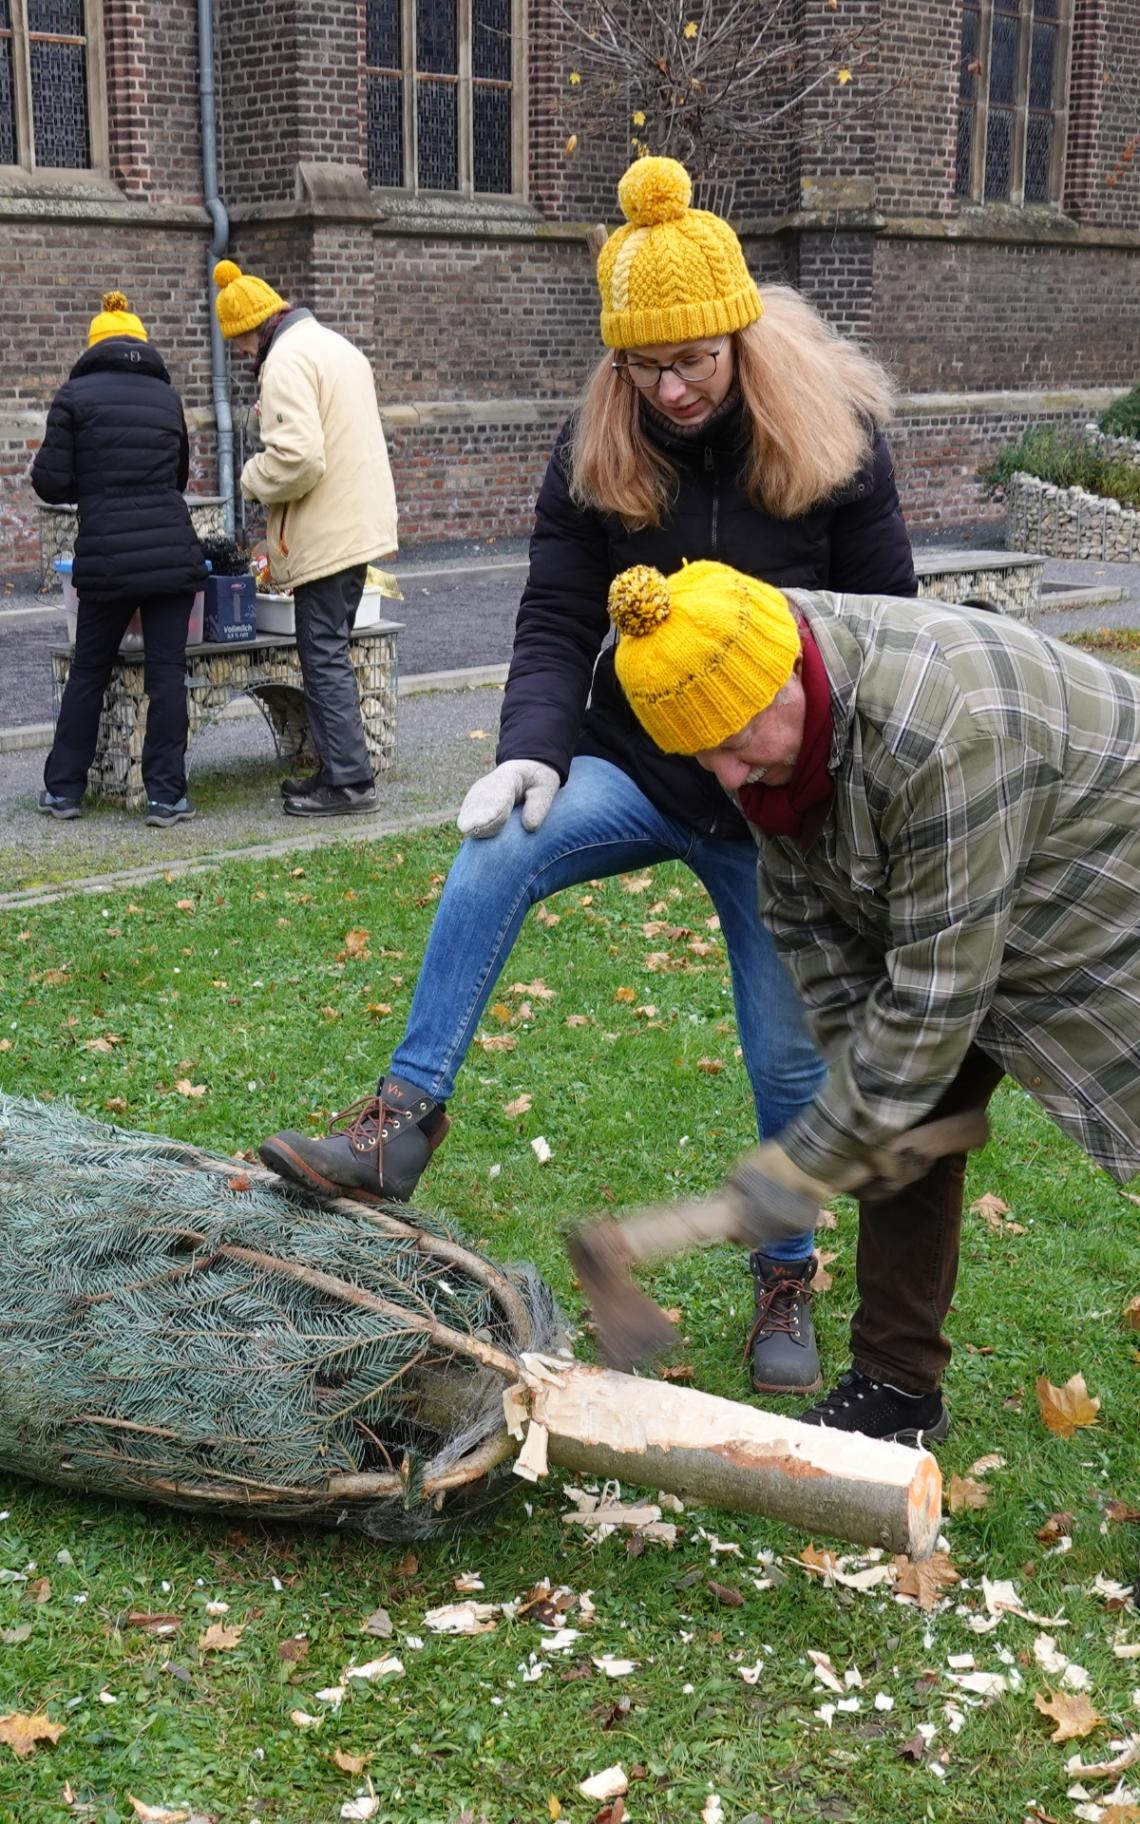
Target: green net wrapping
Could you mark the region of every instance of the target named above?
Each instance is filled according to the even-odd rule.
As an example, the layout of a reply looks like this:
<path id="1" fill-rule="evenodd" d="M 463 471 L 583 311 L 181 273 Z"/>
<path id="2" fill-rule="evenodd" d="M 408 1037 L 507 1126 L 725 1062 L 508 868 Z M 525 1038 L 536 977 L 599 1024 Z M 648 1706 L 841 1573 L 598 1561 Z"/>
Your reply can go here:
<path id="1" fill-rule="evenodd" d="M 467 1247 L 445 1224 L 407 1206 L 320 1200 L 253 1166 L 165 1138 L 127 1131 L 85 1118 L 63 1103 L 47 1105 L 0 1095 L 0 1467 L 53 1484 L 178 1507 L 354 1527 L 381 1539 L 410 1539 L 474 1518 L 512 1486 L 501 1398 L 523 1352 L 556 1348 L 562 1331 L 552 1294 L 532 1268 L 502 1269 Z"/>

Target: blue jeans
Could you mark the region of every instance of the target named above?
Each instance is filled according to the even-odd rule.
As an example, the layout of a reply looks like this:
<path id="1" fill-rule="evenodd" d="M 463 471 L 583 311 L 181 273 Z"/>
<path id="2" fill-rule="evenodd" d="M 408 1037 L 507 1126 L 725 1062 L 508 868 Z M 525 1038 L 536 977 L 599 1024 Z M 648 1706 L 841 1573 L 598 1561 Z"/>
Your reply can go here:
<path id="1" fill-rule="evenodd" d="M 705 885 L 719 917 L 730 965 L 739 1038 L 753 1091 L 761 1137 L 774 1137 L 814 1095 L 825 1070 L 808 1036 L 795 990 L 758 915 L 756 850 L 750 841 L 704 837 L 658 811 L 629 776 L 608 761 L 579 755 L 542 826 L 532 834 L 523 830 L 517 809 L 496 837 L 466 840 L 450 869 L 435 916 L 404 1034 L 388 1068 L 442 1103 L 448 1099 L 482 1014 L 531 905 L 569 886 L 672 859 L 684 861 Z M 811 1233 L 772 1246 L 771 1257 L 799 1261 L 812 1252 Z"/>

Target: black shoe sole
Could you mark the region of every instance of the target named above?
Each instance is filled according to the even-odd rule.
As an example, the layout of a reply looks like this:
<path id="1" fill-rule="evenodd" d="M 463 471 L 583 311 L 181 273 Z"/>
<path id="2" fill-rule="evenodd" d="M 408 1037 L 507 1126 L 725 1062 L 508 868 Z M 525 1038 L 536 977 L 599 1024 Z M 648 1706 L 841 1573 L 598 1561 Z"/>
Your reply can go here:
<path id="1" fill-rule="evenodd" d="M 283 806 L 285 814 L 306 817 L 320 817 L 371 814 L 377 813 L 380 807 L 378 800 L 357 804 L 342 804 L 324 807 L 306 807 L 298 800 L 286 797 Z"/>
<path id="2" fill-rule="evenodd" d="M 80 819 L 83 814 L 82 809 L 77 805 L 64 808 L 58 808 L 51 806 L 37 805 L 37 809 L 43 814 L 48 815 L 57 820 L 63 821 Z"/>
<path id="3" fill-rule="evenodd" d="M 927 1447 L 931 1443 L 941 1443 L 948 1437 L 950 1430 L 950 1413 L 944 1408 L 941 1418 L 931 1427 L 921 1428 L 905 1428 L 893 1434 L 891 1440 L 913 1448 Z"/>
<path id="4" fill-rule="evenodd" d="M 286 1180 L 327 1198 L 346 1199 L 373 1204 L 404 1201 L 393 1192 L 378 1195 L 357 1187 L 338 1184 L 316 1171 L 305 1160 L 283 1141 L 271 1139 L 262 1143 L 258 1149 L 260 1159 L 273 1171 Z"/>

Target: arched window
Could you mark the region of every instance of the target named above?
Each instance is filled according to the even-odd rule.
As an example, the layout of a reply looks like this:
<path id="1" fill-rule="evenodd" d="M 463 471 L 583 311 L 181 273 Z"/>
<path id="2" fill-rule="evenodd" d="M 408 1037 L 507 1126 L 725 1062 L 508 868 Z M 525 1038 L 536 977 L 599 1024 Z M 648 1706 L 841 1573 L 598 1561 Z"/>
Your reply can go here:
<path id="1" fill-rule="evenodd" d="M 1071 24 L 1071 0 L 964 0 L 961 53 L 955 194 L 971 202 L 1056 203 L 1063 189 Z"/>
<path id="2" fill-rule="evenodd" d="M 102 105 L 99 96 L 99 6 L 89 0 L 0 0 L 0 166 L 16 166 L 26 170 L 88 170 L 105 166 Z"/>
<path id="3" fill-rule="evenodd" d="M 374 186 L 472 194 L 517 194 L 522 191 L 520 92 L 523 0 L 366 0 L 366 52 L 369 182 Z"/>

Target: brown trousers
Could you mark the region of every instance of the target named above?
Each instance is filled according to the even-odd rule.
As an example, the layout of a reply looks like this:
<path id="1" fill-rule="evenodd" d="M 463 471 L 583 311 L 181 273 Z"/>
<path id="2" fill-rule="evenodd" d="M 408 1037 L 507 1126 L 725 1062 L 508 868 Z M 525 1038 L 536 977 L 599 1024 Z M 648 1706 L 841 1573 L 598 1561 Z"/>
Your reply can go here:
<path id="1" fill-rule="evenodd" d="M 952 1350 L 942 1329 L 953 1298 L 959 1262 L 966 1156 L 958 1153 L 941 1160 L 920 1180 L 882 1201 L 860 1202 L 856 1274 L 860 1301 L 851 1324 L 853 1363 L 862 1373 L 913 1394 L 937 1390 Z M 985 1107 L 1005 1072 L 977 1047 L 971 1047 L 956 1078 L 928 1116 L 932 1120 L 973 1107 Z"/>

